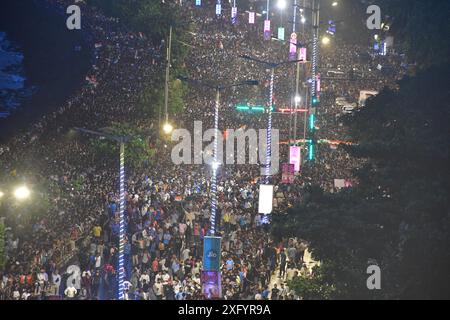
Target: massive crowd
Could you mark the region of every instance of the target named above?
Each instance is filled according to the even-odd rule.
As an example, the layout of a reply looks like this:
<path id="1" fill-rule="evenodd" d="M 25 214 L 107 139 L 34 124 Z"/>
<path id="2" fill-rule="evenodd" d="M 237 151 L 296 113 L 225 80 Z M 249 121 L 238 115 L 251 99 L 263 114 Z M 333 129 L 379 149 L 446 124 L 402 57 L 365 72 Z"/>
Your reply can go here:
<path id="1" fill-rule="evenodd" d="M 86 84 L 56 111 L 42 118 L 25 133 L 0 146 L 1 180 L 4 186 L 25 182 L 35 190 L 32 208 L 4 201 L 1 205 L 5 212 L 7 261 L 0 284 L 0 299 L 24 299 L 57 297 L 95 299 L 116 299 L 119 219 L 117 161 L 113 159 L 97 159 L 86 141 L 74 136 L 70 129 L 77 126 L 96 130 L 116 122 L 126 122 L 155 131 L 151 122 L 143 118 L 139 110 L 139 95 L 145 84 L 164 68 L 164 44 L 153 44 L 142 35 L 129 32 L 116 20 L 104 16 L 87 5 L 83 9 L 86 37 L 93 52 L 93 65 Z M 125 295 L 127 299 L 201 299 L 202 242 L 210 227 L 210 170 L 208 166 L 196 165 L 174 166 L 170 159 L 170 142 L 169 147 L 159 149 L 155 161 L 138 170 L 127 167 L 126 222 L 128 231 L 125 249 L 127 279 Z M 218 187 L 219 210 L 218 229 L 222 236 L 222 288 L 225 299 L 299 299 L 284 283 L 281 287 L 271 286 L 271 278 L 279 276 L 287 280 L 312 271 L 302 262 L 307 243 L 299 239 L 283 239 L 275 243 L 257 211 L 260 169 L 258 165 L 221 166 Z M 263 84 L 254 88 L 242 87 L 224 91 L 220 120 L 220 129 L 254 128 L 263 130 L 267 123 L 267 114 L 241 114 L 233 110 L 236 103 L 264 104 L 267 100 L 269 71 L 254 63 L 243 61 L 240 55 L 247 54 L 263 60 L 282 61 L 287 59 L 287 47 L 275 41 L 262 41 L 262 25 L 249 25 L 243 15 L 235 26 L 231 24 L 228 11 L 220 20 L 215 17 L 214 10 L 199 9 L 186 1 L 184 13 L 192 19 L 197 28 L 192 41 L 193 48 L 186 65 L 192 78 L 203 80 L 219 79 L 223 83 L 230 84 L 246 79 L 259 79 Z M 320 138 L 345 140 L 350 138 L 341 123 L 341 110 L 334 103 L 336 97 L 343 96 L 354 102 L 361 89 L 379 90 L 386 85 L 394 86 L 396 78 L 384 76 L 376 67 L 379 63 L 397 68 L 399 77 L 402 73 L 398 57 L 369 57 L 369 64 L 362 58 L 370 49 L 337 43 L 333 54 L 325 51 L 321 56 L 321 73 L 329 68 L 358 69 L 362 76 L 355 80 L 324 80 L 322 84 L 321 111 L 318 122 Z M 302 187 L 317 183 L 328 191 L 335 192 L 334 179 L 352 179 L 352 170 L 360 166 L 362 161 L 350 158 L 342 149 L 321 144 L 315 165 L 305 164 L 293 185 L 280 184 L 281 173 L 272 178 L 276 191 L 275 214 L 283 212 L 301 198 Z M 186 100 L 186 111 L 175 120 L 179 126 L 192 131 L 193 121 L 203 121 L 203 128 L 213 128 L 214 93 L 207 89 L 190 85 Z M 275 105 L 292 106 L 295 72 L 294 65 L 277 69 L 275 80 Z M 274 127 L 280 129 L 282 140 L 288 140 L 292 130 L 285 125 L 292 120 L 289 115 L 274 114 Z M 48 5 L 62 12 L 69 1 L 61 0 L 44 0 Z M 281 146 L 280 159 L 287 159 L 287 147 Z M 298 118 L 298 132 L 303 133 L 303 118 Z"/>

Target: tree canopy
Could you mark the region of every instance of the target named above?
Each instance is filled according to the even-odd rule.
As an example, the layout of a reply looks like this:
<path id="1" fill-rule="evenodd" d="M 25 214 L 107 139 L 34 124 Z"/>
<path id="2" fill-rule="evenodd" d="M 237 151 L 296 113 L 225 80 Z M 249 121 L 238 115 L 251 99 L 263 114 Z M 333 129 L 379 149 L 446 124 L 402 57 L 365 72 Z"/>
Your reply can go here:
<path id="1" fill-rule="evenodd" d="M 347 125 L 358 145 L 344 147 L 352 156 L 367 159 L 367 165 L 356 173 L 360 184 L 353 189 L 336 194 L 328 194 L 318 188 L 310 188 L 300 204 L 284 217 L 275 221 L 273 231 L 276 236 L 297 236 L 308 241 L 314 257 L 324 263 L 323 275 L 327 280 L 323 285 L 332 283 L 336 290 L 332 293 L 334 298 L 354 298 L 413 299 L 450 298 L 450 290 L 446 287 L 450 281 L 450 252 L 447 247 L 450 242 L 449 177 L 448 173 L 449 153 L 448 139 L 450 114 L 448 103 L 450 96 L 448 85 L 450 78 L 450 69 L 434 67 L 401 81 L 399 91 L 384 90 L 375 98 L 369 100 L 366 107 L 347 120 Z M 369 291 L 366 286 L 367 266 L 375 263 L 380 266 L 382 273 L 382 291 Z"/>

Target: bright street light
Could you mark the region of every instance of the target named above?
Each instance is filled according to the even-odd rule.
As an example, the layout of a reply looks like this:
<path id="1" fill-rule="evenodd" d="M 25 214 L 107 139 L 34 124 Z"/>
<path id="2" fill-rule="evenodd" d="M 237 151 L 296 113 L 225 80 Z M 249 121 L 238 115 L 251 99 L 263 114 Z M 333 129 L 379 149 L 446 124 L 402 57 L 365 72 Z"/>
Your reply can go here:
<path id="1" fill-rule="evenodd" d="M 23 186 L 19 187 L 15 190 L 14 195 L 18 200 L 22 200 L 27 199 L 30 195 L 30 191 L 26 186 Z"/>
<path id="2" fill-rule="evenodd" d="M 302 15 L 301 19 L 301 23 L 304 24 L 306 22 L 306 18 Z"/>
<path id="3" fill-rule="evenodd" d="M 296 96 L 295 99 L 295 103 L 298 104 L 301 102 L 301 97 L 300 96 Z"/>
<path id="4" fill-rule="evenodd" d="M 283 10 L 285 9 L 287 5 L 286 0 L 278 0 L 277 5 L 278 9 Z"/>
<path id="5" fill-rule="evenodd" d="M 329 37 L 326 36 L 322 38 L 322 43 L 323 45 L 327 45 L 330 44 L 331 41 Z"/>
<path id="6" fill-rule="evenodd" d="M 0 197 L 1 199 L 4 195 L 4 194 L 1 190 L 0 192 Z"/>
<path id="7" fill-rule="evenodd" d="M 332 4 L 333 8 L 334 7 L 338 6 L 338 2 L 336 1 L 335 0 Z"/>
<path id="8" fill-rule="evenodd" d="M 163 127 L 163 130 L 165 134 L 169 134 L 172 133 L 173 129 L 174 129 L 172 125 L 169 123 L 165 123 Z"/>

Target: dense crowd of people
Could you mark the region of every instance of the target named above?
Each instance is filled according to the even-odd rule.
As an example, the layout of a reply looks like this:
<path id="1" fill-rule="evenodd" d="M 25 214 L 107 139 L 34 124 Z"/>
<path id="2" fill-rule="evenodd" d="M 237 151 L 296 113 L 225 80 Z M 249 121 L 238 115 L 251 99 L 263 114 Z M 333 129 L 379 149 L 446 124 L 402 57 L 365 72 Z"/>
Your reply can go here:
<path id="1" fill-rule="evenodd" d="M 84 5 L 83 10 L 86 37 L 93 53 L 93 64 L 85 85 L 62 106 L 33 125 L 28 132 L 12 139 L 8 144 L 0 146 L 1 178 L 3 186 L 25 182 L 35 190 L 32 209 L 20 204 L 1 202 L 5 213 L 7 262 L 1 273 L 0 299 L 25 300 L 35 298 L 63 297 L 67 299 L 117 299 L 117 277 L 119 230 L 118 160 L 96 157 L 86 140 L 73 136 L 72 127 L 102 128 L 118 122 L 158 131 L 139 111 L 139 96 L 144 87 L 165 67 L 164 44 L 153 44 L 144 35 L 128 32 L 117 19 L 107 18 L 94 8 Z M 127 167 L 126 195 L 125 298 L 139 300 L 175 300 L 204 299 L 201 287 L 203 240 L 210 229 L 210 203 L 211 169 L 203 165 L 172 165 L 170 145 L 167 141 L 166 146 L 159 149 L 155 160 L 138 168 Z M 222 237 L 222 294 L 225 299 L 300 299 L 285 283 L 272 285 L 273 276 L 288 280 L 312 273 L 303 256 L 308 244 L 299 239 L 284 239 L 276 242 L 271 237 L 264 217 L 257 213 L 260 165 L 224 166 L 219 169 L 218 192 L 218 217 L 216 227 Z M 262 24 L 249 25 L 243 15 L 234 26 L 230 22 L 229 11 L 218 19 L 213 10 L 200 9 L 190 2 L 183 2 L 184 11 L 197 27 L 192 42 L 193 49 L 186 63 L 191 78 L 207 81 L 218 79 L 225 85 L 251 79 L 262 81 L 259 87 L 239 87 L 223 92 L 219 126 L 221 130 L 243 128 L 264 129 L 267 125 L 267 114 L 238 114 L 233 107 L 239 103 L 265 105 L 268 98 L 269 70 L 255 63 L 245 61 L 239 56 L 249 55 L 259 59 L 276 62 L 287 60 L 288 47 L 274 41 L 263 41 Z M 394 86 L 396 77 L 384 75 L 377 66 L 381 64 L 397 70 L 397 78 L 402 74 L 399 56 L 369 56 L 369 62 L 361 58 L 372 51 L 368 48 L 357 47 L 337 42 L 333 53 L 325 51 L 320 56 L 320 70 L 323 74 L 330 68 L 361 71 L 361 76 L 355 80 L 323 79 L 318 127 L 321 139 L 346 140 L 350 138 L 341 122 L 342 111 L 334 104 L 336 97 L 343 96 L 352 101 L 356 100 L 360 90 L 381 90 L 385 85 Z M 303 187 L 316 183 L 328 191 L 337 192 L 333 179 L 352 179 L 352 170 L 363 164 L 335 146 L 323 144 L 318 151 L 318 157 L 314 165 L 305 163 L 293 185 L 281 184 L 281 173 L 271 178 L 275 188 L 274 214 L 281 214 L 301 199 Z M 194 121 L 202 121 L 204 129 L 213 127 L 214 92 L 198 86 L 190 86 L 186 98 L 186 110 L 175 119 L 179 127 L 192 130 Z M 291 107 L 294 89 L 295 65 L 287 65 L 277 70 L 275 80 L 275 105 Z M 274 114 L 274 128 L 280 129 L 281 140 L 290 139 L 293 130 L 285 124 L 293 121 L 289 114 Z M 44 0 L 52 9 L 57 8 L 62 14 L 69 0 Z M 280 149 L 280 159 L 288 159 L 288 148 L 282 145 Z M 298 116 L 298 132 L 303 132 L 304 118 Z M 302 35 L 308 41 L 306 30 Z"/>

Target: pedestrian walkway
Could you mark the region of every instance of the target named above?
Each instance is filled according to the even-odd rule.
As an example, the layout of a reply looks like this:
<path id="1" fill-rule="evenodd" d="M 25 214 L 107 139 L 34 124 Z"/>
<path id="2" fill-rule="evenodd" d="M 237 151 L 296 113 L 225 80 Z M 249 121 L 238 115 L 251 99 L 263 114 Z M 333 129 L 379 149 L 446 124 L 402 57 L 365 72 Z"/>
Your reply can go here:
<path id="1" fill-rule="evenodd" d="M 277 284 L 278 289 L 280 289 L 282 283 L 286 283 L 287 272 L 282 278 L 279 277 L 280 267 L 278 266 L 273 274 L 272 273 L 271 279 L 269 285 L 269 287 L 270 293 L 275 284 Z M 308 273 L 311 274 L 312 270 L 315 266 L 320 266 L 320 262 L 316 261 L 312 258 L 311 253 L 307 248 L 304 253 L 304 257 L 303 260 L 306 265 L 308 269 Z M 297 271 L 300 275 L 300 269 L 295 269 L 295 271 Z M 271 300 L 271 292 L 269 296 Z"/>

